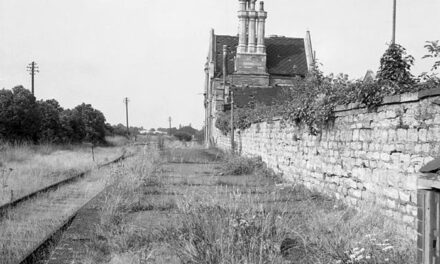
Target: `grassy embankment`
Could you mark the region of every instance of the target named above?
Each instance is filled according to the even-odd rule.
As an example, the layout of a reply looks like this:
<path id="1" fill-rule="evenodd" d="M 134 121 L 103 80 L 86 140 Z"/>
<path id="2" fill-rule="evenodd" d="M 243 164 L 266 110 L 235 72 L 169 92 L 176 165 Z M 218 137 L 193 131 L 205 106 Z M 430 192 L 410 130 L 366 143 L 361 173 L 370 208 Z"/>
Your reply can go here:
<path id="1" fill-rule="evenodd" d="M 112 160 L 120 156 L 123 152 L 126 141 L 124 138 L 114 137 L 116 138 L 109 138 L 109 146 L 94 147 L 94 161 L 93 159 L 91 146 L 81 145 L 52 145 L 48 144 L 40 145 L 0 143 L 0 205 L 4 204 L 18 198 L 49 185 L 71 177 L 81 172 L 87 171 L 95 166 Z"/>
<path id="2" fill-rule="evenodd" d="M 160 158 L 155 153 L 145 153 L 114 175 L 113 186 L 104 199 L 96 234 L 88 256 L 83 256 L 86 263 L 272 263 L 347 263 L 415 263 L 415 241 L 410 239 L 392 222 L 380 214 L 376 207 L 365 206 L 356 211 L 332 199 L 308 190 L 297 184 L 282 184 L 257 160 L 225 156 L 220 162 L 217 153 L 200 149 L 183 149 L 175 148 L 166 150 Z"/>

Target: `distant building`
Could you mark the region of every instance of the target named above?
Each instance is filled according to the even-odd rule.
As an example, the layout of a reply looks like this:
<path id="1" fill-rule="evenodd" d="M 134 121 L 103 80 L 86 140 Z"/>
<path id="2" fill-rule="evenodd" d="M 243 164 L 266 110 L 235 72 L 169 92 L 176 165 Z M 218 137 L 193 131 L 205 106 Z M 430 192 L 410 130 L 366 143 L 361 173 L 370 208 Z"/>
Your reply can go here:
<path id="1" fill-rule="evenodd" d="M 205 88 L 205 137 L 207 144 L 214 145 L 213 133 L 215 128 L 215 119 L 217 111 L 223 111 L 223 105 L 229 101 L 230 89 L 234 90 L 234 98 L 241 99 L 236 102 L 243 104 L 251 97 L 267 102 L 276 95 L 278 88 L 291 85 L 292 78 L 299 76 L 303 77 L 307 74 L 314 62 L 314 58 L 309 31 L 304 38 L 292 38 L 274 35 L 265 37 L 265 26 L 267 13 L 264 9 L 264 2 L 261 1 L 257 11 L 256 6 L 256 0 L 239 0 L 240 7 L 238 12 L 239 24 L 238 36 L 216 35 L 212 29 L 210 33 L 209 51 L 205 68 L 206 79 Z"/>
<path id="2" fill-rule="evenodd" d="M 146 135 L 150 132 L 148 130 L 144 129 L 142 130 L 141 131 L 140 129 L 139 134 L 144 135 Z"/>

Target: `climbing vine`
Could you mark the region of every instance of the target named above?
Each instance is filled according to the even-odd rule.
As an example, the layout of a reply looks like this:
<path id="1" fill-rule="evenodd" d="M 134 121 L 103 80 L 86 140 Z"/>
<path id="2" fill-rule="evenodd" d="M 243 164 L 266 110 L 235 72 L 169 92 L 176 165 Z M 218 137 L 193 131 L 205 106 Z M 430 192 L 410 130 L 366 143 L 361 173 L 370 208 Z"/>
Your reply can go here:
<path id="1" fill-rule="evenodd" d="M 324 128 L 332 123 L 335 117 L 334 110 L 336 106 L 357 103 L 365 105 L 368 109 L 373 110 L 378 107 L 386 96 L 432 88 L 432 86 L 413 76 L 410 71 L 414 58 L 406 53 L 405 49 L 397 43 L 389 47 L 381 59 L 381 63 L 376 80 L 349 80 L 347 75 L 340 74 L 336 76 L 332 75 L 324 76 L 316 63 L 306 78 L 296 78 L 292 80 L 292 85 L 283 89 L 278 95 L 274 105 L 268 106 L 253 101 L 247 106 L 237 109 L 234 113 L 234 129 L 245 129 L 258 122 L 269 119 L 275 116 L 280 116 L 285 122 L 292 122 L 308 128 L 311 134 L 317 134 Z M 217 114 L 216 127 L 225 134 L 230 133 L 230 111 Z M 432 43 L 432 50 L 431 55 L 439 57 L 438 43 Z"/>

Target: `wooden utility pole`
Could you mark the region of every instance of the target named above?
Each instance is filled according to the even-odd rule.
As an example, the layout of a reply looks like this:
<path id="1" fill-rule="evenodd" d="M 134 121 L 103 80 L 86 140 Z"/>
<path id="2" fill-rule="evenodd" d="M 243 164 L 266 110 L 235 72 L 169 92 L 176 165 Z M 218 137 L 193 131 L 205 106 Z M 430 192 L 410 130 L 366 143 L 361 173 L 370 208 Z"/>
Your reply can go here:
<path id="1" fill-rule="evenodd" d="M 124 101 L 126 108 L 126 122 L 127 136 L 130 136 L 129 126 L 128 115 L 128 106 L 129 100 L 127 96 L 125 99 L 124 97 Z"/>
<path id="2" fill-rule="evenodd" d="M 170 116 L 168 120 L 169 122 L 169 134 L 171 137 L 171 123 L 172 119 Z"/>
<path id="3" fill-rule="evenodd" d="M 230 90 L 231 108 L 231 142 L 231 153 L 233 154 L 235 153 L 234 148 L 235 148 L 234 139 L 234 97 L 232 89 Z"/>
<path id="4" fill-rule="evenodd" d="M 397 4 L 397 0 L 393 0 L 393 24 L 392 35 L 392 39 L 391 44 L 394 45 L 396 40 L 396 16 Z"/>
<path id="5" fill-rule="evenodd" d="M 39 69 L 37 63 L 36 64 L 33 60 L 32 62 L 28 64 L 27 69 L 27 70 L 31 76 L 31 89 L 32 95 L 35 95 L 34 90 L 34 78 L 35 74 L 39 72 Z"/>

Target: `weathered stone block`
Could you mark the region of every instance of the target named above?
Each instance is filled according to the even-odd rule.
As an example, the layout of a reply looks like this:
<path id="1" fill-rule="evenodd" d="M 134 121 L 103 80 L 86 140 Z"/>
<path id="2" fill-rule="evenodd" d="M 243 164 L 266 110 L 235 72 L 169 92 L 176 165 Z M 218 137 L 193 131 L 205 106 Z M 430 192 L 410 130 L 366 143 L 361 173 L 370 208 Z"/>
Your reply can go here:
<path id="1" fill-rule="evenodd" d="M 395 144 L 385 144 L 382 146 L 382 150 L 385 152 L 390 153 L 394 151 L 396 151 L 396 149 Z"/>
<path id="2" fill-rule="evenodd" d="M 421 146 L 421 151 L 427 154 L 428 153 L 430 152 L 431 145 L 427 143 L 423 144 Z"/>
<path id="3" fill-rule="evenodd" d="M 380 159 L 383 161 L 387 162 L 390 161 L 390 154 L 388 153 L 381 153 L 380 155 Z"/>
<path id="4" fill-rule="evenodd" d="M 385 118 L 390 119 L 396 118 L 397 117 L 399 113 L 397 111 L 393 110 L 388 110 L 390 111 L 386 111 L 385 114 Z"/>
<path id="5" fill-rule="evenodd" d="M 395 209 L 397 207 L 396 202 L 395 200 L 391 199 L 387 199 L 386 202 L 386 207 L 391 209 Z M 390 211 L 390 215 L 391 217 L 395 217 L 394 214 L 394 212 L 392 211 Z"/>
<path id="6" fill-rule="evenodd" d="M 407 140 L 407 136 L 408 132 L 406 129 L 397 129 L 397 137 L 398 141 L 403 142 Z"/>
<path id="7" fill-rule="evenodd" d="M 404 215 L 402 219 L 403 219 L 403 223 L 404 222 L 411 225 L 415 225 L 416 217 L 407 215 Z"/>
<path id="8" fill-rule="evenodd" d="M 397 131 L 393 129 L 389 129 L 388 131 L 387 129 L 388 135 L 388 140 L 389 142 L 393 142 L 397 141 Z"/>
<path id="9" fill-rule="evenodd" d="M 408 130 L 407 134 L 408 132 L 407 138 L 408 136 L 408 141 L 413 142 L 417 142 L 418 140 L 418 133 L 417 129 L 408 129 Z"/>
<path id="10" fill-rule="evenodd" d="M 406 193 L 402 191 L 400 191 L 399 194 L 399 199 L 401 203 L 405 203 L 410 202 L 410 194 L 408 193 Z"/>
<path id="11" fill-rule="evenodd" d="M 415 174 L 408 174 L 410 175 L 405 175 L 402 179 L 402 188 L 405 190 L 416 190 L 417 188 L 417 175 Z"/>
<path id="12" fill-rule="evenodd" d="M 426 142 L 427 140 L 427 129 L 419 129 L 418 132 L 418 141 L 421 142 Z"/>
<path id="13" fill-rule="evenodd" d="M 399 198 L 399 194 L 398 190 L 397 190 L 394 188 L 384 188 L 383 190 L 383 194 L 387 197 L 392 199 L 393 200 L 398 200 Z"/>
<path id="14" fill-rule="evenodd" d="M 440 128 L 437 126 L 433 127 L 429 127 L 427 133 L 427 141 L 435 142 L 440 141 Z"/>
<path id="15" fill-rule="evenodd" d="M 358 129 L 354 129 L 353 132 L 353 141 L 359 141 L 359 136 L 360 130 Z"/>

